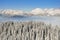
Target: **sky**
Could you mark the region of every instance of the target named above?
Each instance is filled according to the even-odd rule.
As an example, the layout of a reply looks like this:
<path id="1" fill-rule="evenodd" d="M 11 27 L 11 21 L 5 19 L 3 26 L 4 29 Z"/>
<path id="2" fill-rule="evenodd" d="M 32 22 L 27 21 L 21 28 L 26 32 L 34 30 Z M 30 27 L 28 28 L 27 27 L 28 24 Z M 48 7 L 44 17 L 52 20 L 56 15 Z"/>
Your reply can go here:
<path id="1" fill-rule="evenodd" d="M 26 10 L 30 10 L 36 8 L 43 8 L 41 9 L 48 8 L 60 8 L 60 0 L 0 0 L 0 9 L 17 9 Z"/>

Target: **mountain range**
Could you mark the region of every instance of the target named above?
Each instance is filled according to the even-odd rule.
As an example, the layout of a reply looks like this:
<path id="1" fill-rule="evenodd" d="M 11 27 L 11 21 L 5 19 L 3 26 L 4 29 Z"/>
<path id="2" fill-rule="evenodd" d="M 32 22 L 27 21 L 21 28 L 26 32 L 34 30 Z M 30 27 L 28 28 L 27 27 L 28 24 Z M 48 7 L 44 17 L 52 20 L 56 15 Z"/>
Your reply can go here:
<path id="1" fill-rule="evenodd" d="M 60 16 L 60 8 L 47 8 L 43 9 L 39 8 L 34 8 L 36 9 L 32 9 L 32 10 L 28 12 L 28 11 L 19 10 L 7 9 L 2 9 L 0 10 L 0 14 L 5 15 L 11 15 L 9 16 L 16 15 L 25 15 L 29 16 L 30 14 L 30 16 L 34 15 L 45 16 Z"/>

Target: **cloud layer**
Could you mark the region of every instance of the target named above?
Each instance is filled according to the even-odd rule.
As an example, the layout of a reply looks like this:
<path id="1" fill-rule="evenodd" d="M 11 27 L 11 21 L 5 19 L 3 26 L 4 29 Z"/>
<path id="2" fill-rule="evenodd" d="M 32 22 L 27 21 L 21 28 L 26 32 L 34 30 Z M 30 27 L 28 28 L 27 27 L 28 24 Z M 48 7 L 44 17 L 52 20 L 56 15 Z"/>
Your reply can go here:
<path id="1" fill-rule="evenodd" d="M 5 14 L 9 15 L 7 14 L 12 15 L 26 15 L 24 14 L 29 15 L 55 15 L 60 14 L 60 9 L 56 9 L 52 8 L 48 9 L 48 8 L 43 9 L 39 8 L 36 8 L 30 11 L 31 12 L 26 12 L 22 10 L 12 10 L 12 9 L 0 10 L 0 14 Z"/>

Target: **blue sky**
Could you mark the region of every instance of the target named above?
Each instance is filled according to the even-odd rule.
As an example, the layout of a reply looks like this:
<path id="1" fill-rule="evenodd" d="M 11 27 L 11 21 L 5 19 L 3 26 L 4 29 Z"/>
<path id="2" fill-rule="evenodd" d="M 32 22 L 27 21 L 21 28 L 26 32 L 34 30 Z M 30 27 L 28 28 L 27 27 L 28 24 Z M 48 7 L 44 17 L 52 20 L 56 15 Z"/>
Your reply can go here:
<path id="1" fill-rule="evenodd" d="M 0 0 L 0 9 L 19 9 L 26 10 L 30 10 L 36 8 L 60 8 L 60 0 Z"/>

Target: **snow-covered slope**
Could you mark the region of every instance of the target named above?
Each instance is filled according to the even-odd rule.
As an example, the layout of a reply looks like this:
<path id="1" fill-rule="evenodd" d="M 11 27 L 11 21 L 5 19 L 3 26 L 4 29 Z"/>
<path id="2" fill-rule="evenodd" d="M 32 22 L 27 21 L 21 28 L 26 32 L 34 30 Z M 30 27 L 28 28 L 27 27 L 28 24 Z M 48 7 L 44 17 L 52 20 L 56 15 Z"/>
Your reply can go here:
<path id="1" fill-rule="evenodd" d="M 36 8 L 32 10 L 28 12 L 28 11 L 19 10 L 15 10 L 9 9 L 0 10 L 0 14 L 13 15 L 51 15 L 49 16 L 58 15 L 56 16 L 60 15 L 60 9 L 58 8 L 54 9 L 56 8 L 52 8 L 48 9 L 49 8 L 42 9 L 40 8 Z"/>

